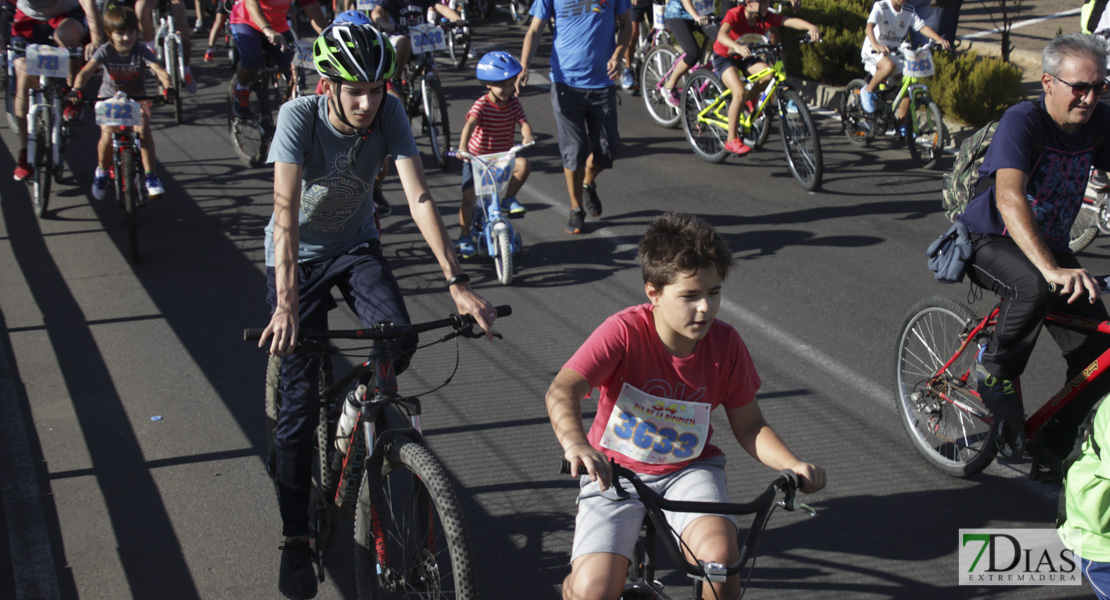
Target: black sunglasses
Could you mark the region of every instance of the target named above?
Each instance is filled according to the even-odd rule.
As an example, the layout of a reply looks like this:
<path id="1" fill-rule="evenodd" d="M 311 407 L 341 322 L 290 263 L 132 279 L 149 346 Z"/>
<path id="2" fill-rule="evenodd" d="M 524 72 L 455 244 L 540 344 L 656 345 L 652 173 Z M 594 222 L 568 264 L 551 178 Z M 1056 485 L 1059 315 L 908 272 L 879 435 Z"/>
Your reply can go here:
<path id="1" fill-rule="evenodd" d="M 1096 96 L 1100 96 L 1106 93 L 1110 87 L 1110 82 L 1105 81 L 1095 84 L 1083 82 L 1074 84 L 1066 81 L 1053 74 L 1051 76 L 1068 86 L 1072 89 L 1073 95 L 1077 97 L 1085 97 L 1088 93 L 1093 91 Z"/>

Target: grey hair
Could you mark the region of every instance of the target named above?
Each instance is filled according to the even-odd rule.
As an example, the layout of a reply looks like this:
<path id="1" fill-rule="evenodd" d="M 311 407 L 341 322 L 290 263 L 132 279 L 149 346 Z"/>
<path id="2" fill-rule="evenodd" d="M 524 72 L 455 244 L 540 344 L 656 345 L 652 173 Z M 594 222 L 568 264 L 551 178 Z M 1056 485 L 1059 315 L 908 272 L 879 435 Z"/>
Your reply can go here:
<path id="1" fill-rule="evenodd" d="M 1058 36 L 1044 48 L 1042 55 L 1042 71 L 1054 75 L 1058 73 L 1066 57 L 1086 58 L 1091 60 L 1105 68 L 1108 49 L 1107 41 L 1098 36 L 1075 33 Z"/>

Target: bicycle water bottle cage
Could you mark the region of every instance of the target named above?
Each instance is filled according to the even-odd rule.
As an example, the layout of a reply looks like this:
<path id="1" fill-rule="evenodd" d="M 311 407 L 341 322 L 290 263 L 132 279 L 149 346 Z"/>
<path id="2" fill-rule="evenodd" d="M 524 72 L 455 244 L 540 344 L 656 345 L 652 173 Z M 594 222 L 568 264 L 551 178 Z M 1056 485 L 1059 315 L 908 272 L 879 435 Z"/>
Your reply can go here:
<path id="1" fill-rule="evenodd" d="M 704 572 L 706 581 L 713 583 L 722 583 L 726 581 L 727 577 L 727 569 L 725 565 L 715 562 L 704 562 L 699 560 L 698 563 Z M 701 579 L 693 575 L 690 575 L 691 578 Z"/>

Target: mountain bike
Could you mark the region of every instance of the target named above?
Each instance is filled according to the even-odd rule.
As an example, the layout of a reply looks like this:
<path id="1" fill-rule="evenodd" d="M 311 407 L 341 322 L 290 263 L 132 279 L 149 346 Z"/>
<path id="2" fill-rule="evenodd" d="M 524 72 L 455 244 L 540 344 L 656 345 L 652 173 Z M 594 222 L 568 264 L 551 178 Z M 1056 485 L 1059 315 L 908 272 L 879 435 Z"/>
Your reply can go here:
<path id="1" fill-rule="evenodd" d="M 119 91 L 115 96 L 97 99 L 95 105 L 96 121 L 98 125 L 119 128 L 112 135 L 112 168 L 114 188 L 118 205 L 124 210 L 128 242 L 128 252 L 131 263 L 138 263 L 140 259 L 138 240 L 138 210 L 146 206 L 149 196 L 145 186 L 139 132 L 142 126 L 143 118 L 140 101 L 173 101 L 165 96 L 141 97 L 130 97 Z"/>
<path id="2" fill-rule="evenodd" d="M 380 322 L 367 329 L 344 331 L 299 331 L 298 346 L 318 361 L 320 380 L 318 386 L 319 406 L 312 493 L 314 512 L 311 520 L 318 577 L 324 581 L 323 564 L 341 520 L 355 520 L 354 565 L 359 600 L 399 596 L 472 599 L 477 597 L 474 553 L 460 504 L 442 466 L 425 445 L 420 425 L 421 399 L 399 395 L 393 363 L 400 357 L 389 341 L 438 329 L 452 330 L 434 344 L 461 337 L 482 338 L 470 316 L 460 315 L 411 326 Z M 282 404 L 279 391 L 280 357 L 270 357 L 266 375 L 267 469 L 276 482 L 274 427 Z M 368 351 L 368 358 L 333 382 L 332 357 L 347 352 Z M 326 343 L 331 339 L 370 340 L 371 346 L 342 350 Z M 262 329 L 245 329 L 244 339 L 259 340 Z M 496 307 L 499 317 L 512 314 L 509 306 Z M 409 422 L 407 427 L 395 426 L 399 417 Z M 351 431 L 339 431 L 347 423 Z"/>
<path id="3" fill-rule="evenodd" d="M 235 116 L 234 109 L 234 99 L 237 77 L 233 76 L 229 84 L 227 102 L 227 116 L 230 135 L 233 146 L 241 161 L 247 166 L 253 168 L 258 166 L 264 162 L 275 131 L 275 122 L 273 111 L 281 105 L 287 97 L 300 97 L 300 87 L 291 76 L 286 76 L 286 90 L 282 89 L 279 79 L 282 71 L 272 63 L 269 52 L 264 52 L 265 58 L 264 66 L 256 75 L 250 84 L 250 118 L 243 119 Z"/>
<path id="4" fill-rule="evenodd" d="M 668 103 L 664 96 L 663 87 L 680 61 L 684 60 L 686 53 L 670 44 L 668 39 L 668 43 L 656 43 L 645 56 L 640 73 L 640 86 L 645 107 L 655 123 L 666 128 L 676 128 L 682 121 L 682 111 Z M 710 69 L 713 40 L 707 37 L 703 45 L 701 59 L 678 80 L 677 89 L 683 89 L 690 75 L 702 69 Z M 716 16 L 711 15 L 711 23 L 719 22 Z"/>
<path id="5" fill-rule="evenodd" d="M 641 84 L 643 69 L 647 55 L 657 46 L 665 44 L 671 44 L 671 37 L 664 24 L 664 4 L 652 2 L 651 6 L 652 12 L 644 12 L 638 24 L 638 35 L 635 48 L 632 53 L 628 66 L 632 71 L 635 84 L 630 88 L 625 88 L 630 94 L 637 95 L 643 89 Z"/>
<path id="6" fill-rule="evenodd" d="M 1110 364 L 1110 348 L 1065 385 L 1026 420 L 1020 440 L 1021 448 L 1016 454 L 1007 447 L 1000 450 L 998 424 L 989 414 L 976 391 L 975 362 L 979 347 L 987 343 L 997 323 L 998 304 L 983 318 L 962 304 L 944 297 L 930 297 L 920 301 L 910 309 L 900 329 L 894 365 L 898 411 L 903 425 L 915 448 L 930 465 L 949 475 L 965 477 L 981 472 L 1001 451 L 1004 459 L 1018 461 L 1029 447 L 1033 449 L 1030 476 L 1035 480 L 1045 476 L 1046 463 L 1040 452 L 1039 432 L 1045 423 L 1099 378 Z M 1110 321 L 1097 322 L 1052 310 L 1045 320 L 1088 331 L 1110 333 Z M 1103 292 L 1109 292 L 1105 277 L 1098 277 Z M 1014 381 L 1020 397 L 1022 387 Z"/>
<path id="7" fill-rule="evenodd" d="M 929 94 L 928 87 L 921 79 L 933 75 L 935 70 L 931 50 L 940 46 L 932 41 L 927 45 L 913 51 L 906 45 L 899 47 L 904 59 L 903 73 L 892 76 L 880 84 L 876 92 L 881 100 L 874 113 L 867 113 L 862 106 L 859 93 L 869 83 L 862 79 L 853 80 L 847 86 L 841 100 L 840 111 L 843 130 L 847 138 L 852 144 L 863 147 L 868 146 L 879 133 L 905 125 L 909 150 L 912 159 L 922 168 L 931 169 L 938 165 L 947 140 L 947 133 L 941 110 Z M 897 108 L 907 97 L 911 103 L 905 123 L 896 118 Z"/>
<path id="8" fill-rule="evenodd" d="M 761 54 L 770 66 L 746 78 L 753 85 L 766 76 L 772 76 L 770 83 L 757 100 L 753 112 L 742 111 L 738 124 L 742 138 L 755 141 L 755 147 L 760 147 L 768 134 L 772 113 L 762 120 L 769 106 L 773 101 L 778 117 L 788 169 L 804 189 L 811 191 L 820 185 L 823 173 L 823 160 L 819 137 L 811 112 L 801 97 L 788 83 L 783 61 L 786 47 L 809 42 L 808 36 L 801 35 L 780 43 L 751 45 L 752 54 Z M 727 139 L 728 117 L 727 112 L 732 93 L 711 69 L 702 69 L 688 76 L 682 96 L 683 124 L 687 139 L 696 154 L 708 162 L 721 162 L 729 153 L 724 147 Z"/>
<path id="9" fill-rule="evenodd" d="M 168 0 L 161 0 L 153 9 L 153 18 L 156 25 L 155 42 L 158 60 L 163 64 L 170 77 L 174 89 L 180 92 L 184 89 L 184 53 L 181 36 L 177 33 Z M 174 101 L 174 115 L 176 123 L 180 124 L 184 123 L 182 101 L 181 94 L 176 94 Z"/>
<path id="10" fill-rule="evenodd" d="M 439 25 L 445 29 L 448 54 L 456 68 L 464 68 L 469 58 L 472 44 L 472 35 L 468 19 L 468 10 L 466 2 L 456 2 L 456 0 L 447 0 L 442 2 L 458 12 L 460 19 L 453 23 L 442 18 Z"/>
<path id="11" fill-rule="evenodd" d="M 613 476 L 611 483 L 617 498 L 640 501 L 646 510 L 643 539 L 637 543 L 634 559 L 630 565 L 627 583 L 621 596 L 622 600 L 670 600 L 662 584 L 655 579 L 656 564 L 655 557 L 656 540 L 663 545 L 675 565 L 693 580 L 690 598 L 702 600 L 704 584 L 708 582 L 724 582 L 727 577 L 741 573 L 751 560 L 743 587 L 746 591 L 753 571 L 759 544 L 773 510 L 779 506 L 791 512 L 800 509 L 815 517 L 815 510 L 795 498 L 799 483 L 796 474 L 790 470 L 783 470 L 762 493 L 749 503 L 727 503 L 680 501 L 668 500 L 643 483 L 636 473 L 611 461 Z M 744 539 L 738 537 L 740 556 L 731 565 L 697 560 L 697 565 L 689 561 L 684 554 L 680 534 L 668 524 L 664 511 L 729 515 L 756 515 Z M 570 463 L 563 459 L 560 474 L 570 474 Z M 627 491 L 620 482 L 621 478 L 633 487 L 633 491 Z M 579 475 L 587 474 L 580 466 Z M 780 491 L 783 497 L 777 500 Z"/>
<path id="12" fill-rule="evenodd" d="M 435 65 L 434 51 L 446 49 L 445 29 L 428 23 L 409 26 L 409 36 L 412 43 L 412 59 L 404 66 L 402 76 L 402 95 L 405 99 L 406 111 L 410 119 L 421 118 L 420 133 L 428 136 L 433 157 L 438 167 L 446 167 L 451 138 L 446 101 Z M 447 22 L 448 28 L 458 25 Z"/>
<path id="13" fill-rule="evenodd" d="M 27 158 L 34 168 L 32 184 L 32 197 L 37 217 L 44 218 L 48 209 L 52 181 L 60 183 L 63 176 L 65 147 L 71 135 L 70 126 L 63 118 L 62 104 L 67 92 L 66 78 L 69 74 L 71 57 L 79 56 L 83 49 L 79 48 L 68 49 L 49 45 L 31 44 L 26 47 L 26 71 L 29 76 L 39 76 L 39 86 L 31 90 L 27 119 Z"/>
<path id="14" fill-rule="evenodd" d="M 479 254 L 493 258 L 498 281 L 503 285 L 511 284 L 514 273 L 514 256 L 522 250 L 522 240 L 519 232 L 515 231 L 501 207 L 501 202 L 512 177 L 515 157 L 519 151 L 534 144 L 517 145 L 505 152 L 482 155 L 474 155 L 464 151 L 450 151 L 447 156 L 469 160 L 473 168 L 476 201 L 470 236 L 478 241 Z"/>

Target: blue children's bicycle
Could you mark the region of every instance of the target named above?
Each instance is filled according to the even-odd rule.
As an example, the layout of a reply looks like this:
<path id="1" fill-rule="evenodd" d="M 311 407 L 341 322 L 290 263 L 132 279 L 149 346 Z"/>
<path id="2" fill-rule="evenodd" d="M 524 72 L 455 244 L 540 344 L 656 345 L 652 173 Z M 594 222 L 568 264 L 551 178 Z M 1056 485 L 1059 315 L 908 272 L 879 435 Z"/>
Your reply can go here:
<path id="1" fill-rule="evenodd" d="M 501 206 L 501 202 L 512 176 L 515 157 L 519 151 L 534 144 L 530 143 L 516 146 L 505 152 L 480 155 L 474 155 L 464 151 L 447 152 L 449 156 L 470 161 L 474 174 L 476 200 L 474 217 L 471 228 L 471 237 L 478 240 L 478 254 L 493 258 L 498 279 L 502 285 L 510 285 L 514 272 L 513 256 L 521 251 L 522 245 L 520 234 L 514 230 Z"/>

